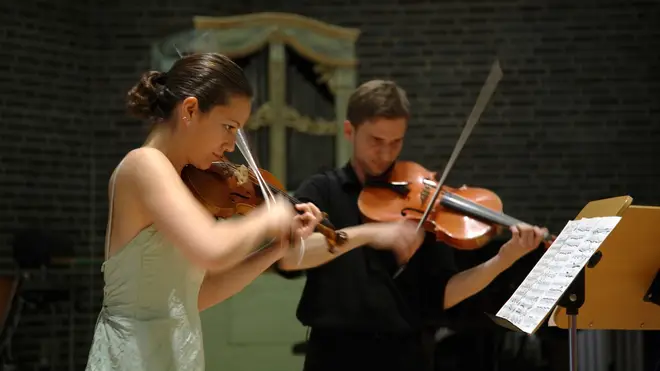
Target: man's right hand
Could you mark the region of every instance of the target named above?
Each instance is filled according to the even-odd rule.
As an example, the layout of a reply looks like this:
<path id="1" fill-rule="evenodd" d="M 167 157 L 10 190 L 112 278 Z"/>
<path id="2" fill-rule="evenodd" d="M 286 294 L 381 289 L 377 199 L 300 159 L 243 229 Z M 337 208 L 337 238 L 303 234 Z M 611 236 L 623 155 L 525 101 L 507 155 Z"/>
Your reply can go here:
<path id="1" fill-rule="evenodd" d="M 398 263 L 401 265 L 407 263 L 408 261 L 421 245 L 424 239 L 424 231 L 421 227 L 417 232 L 417 223 L 410 221 L 399 221 L 401 222 L 381 223 L 374 225 L 374 234 L 369 245 L 378 250 L 390 250 L 394 253 Z"/>

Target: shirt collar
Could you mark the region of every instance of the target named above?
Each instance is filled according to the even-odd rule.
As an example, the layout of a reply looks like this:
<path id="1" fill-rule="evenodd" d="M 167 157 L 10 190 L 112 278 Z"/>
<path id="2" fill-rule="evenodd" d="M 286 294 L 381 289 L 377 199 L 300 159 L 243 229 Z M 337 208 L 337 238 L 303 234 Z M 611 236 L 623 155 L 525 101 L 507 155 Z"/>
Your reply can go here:
<path id="1" fill-rule="evenodd" d="M 355 187 L 359 189 L 363 188 L 363 186 L 360 182 L 354 169 L 349 161 L 342 167 L 338 173 L 338 177 L 340 181 L 342 187 Z M 395 161 L 385 173 L 378 177 L 373 178 L 375 179 L 386 179 L 388 174 L 392 171 L 396 162 Z"/>
<path id="2" fill-rule="evenodd" d="M 340 181 L 342 187 L 346 188 L 347 187 L 352 187 L 363 188 L 359 180 L 355 171 L 352 166 L 350 160 L 342 167 L 338 173 L 338 177 Z"/>

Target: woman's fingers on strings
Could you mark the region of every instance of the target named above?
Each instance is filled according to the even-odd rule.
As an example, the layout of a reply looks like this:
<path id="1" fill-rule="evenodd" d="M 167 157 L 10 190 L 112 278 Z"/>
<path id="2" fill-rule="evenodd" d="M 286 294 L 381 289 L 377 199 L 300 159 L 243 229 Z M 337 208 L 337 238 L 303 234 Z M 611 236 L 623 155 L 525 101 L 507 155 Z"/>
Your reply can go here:
<path id="1" fill-rule="evenodd" d="M 304 226 L 310 225 L 314 222 L 316 218 L 315 217 L 312 213 L 307 211 L 302 214 L 296 215 L 294 218 L 298 221 Z"/>
<path id="2" fill-rule="evenodd" d="M 324 216 L 320 209 L 315 205 L 311 203 L 310 202 L 310 207 L 314 216 L 314 218 L 320 221 L 324 219 Z"/>
<path id="3" fill-rule="evenodd" d="M 312 207 L 310 207 L 314 204 L 306 203 L 302 203 L 300 204 L 296 204 L 295 207 L 298 210 L 302 212 L 312 212 Z"/>
<path id="4" fill-rule="evenodd" d="M 319 221 L 323 219 L 323 214 L 318 207 L 312 203 L 302 203 L 304 204 L 299 204 L 295 205 L 296 209 L 302 212 L 309 212 L 312 216 L 312 218 L 319 220 Z"/>

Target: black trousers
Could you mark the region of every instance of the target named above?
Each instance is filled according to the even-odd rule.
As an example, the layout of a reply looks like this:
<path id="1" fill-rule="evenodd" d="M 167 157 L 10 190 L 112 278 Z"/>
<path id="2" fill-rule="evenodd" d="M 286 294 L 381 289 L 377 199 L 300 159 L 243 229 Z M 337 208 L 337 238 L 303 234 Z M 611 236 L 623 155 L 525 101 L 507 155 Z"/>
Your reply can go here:
<path id="1" fill-rule="evenodd" d="M 433 371 L 433 339 L 432 334 L 424 333 L 402 334 L 364 333 L 330 330 L 312 329 L 308 342 L 307 351 L 304 366 L 304 371 L 410 371 Z"/>

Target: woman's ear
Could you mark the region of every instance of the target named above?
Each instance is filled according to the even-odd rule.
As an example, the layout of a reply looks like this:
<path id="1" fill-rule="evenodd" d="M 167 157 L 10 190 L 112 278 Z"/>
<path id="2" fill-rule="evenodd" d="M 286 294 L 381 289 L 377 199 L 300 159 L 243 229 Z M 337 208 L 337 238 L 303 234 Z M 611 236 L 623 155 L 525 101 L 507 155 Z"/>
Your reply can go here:
<path id="1" fill-rule="evenodd" d="M 194 116 L 199 112 L 199 106 L 197 98 L 193 97 L 188 97 L 183 100 L 181 104 L 182 118 L 187 125 L 193 122 Z"/>

